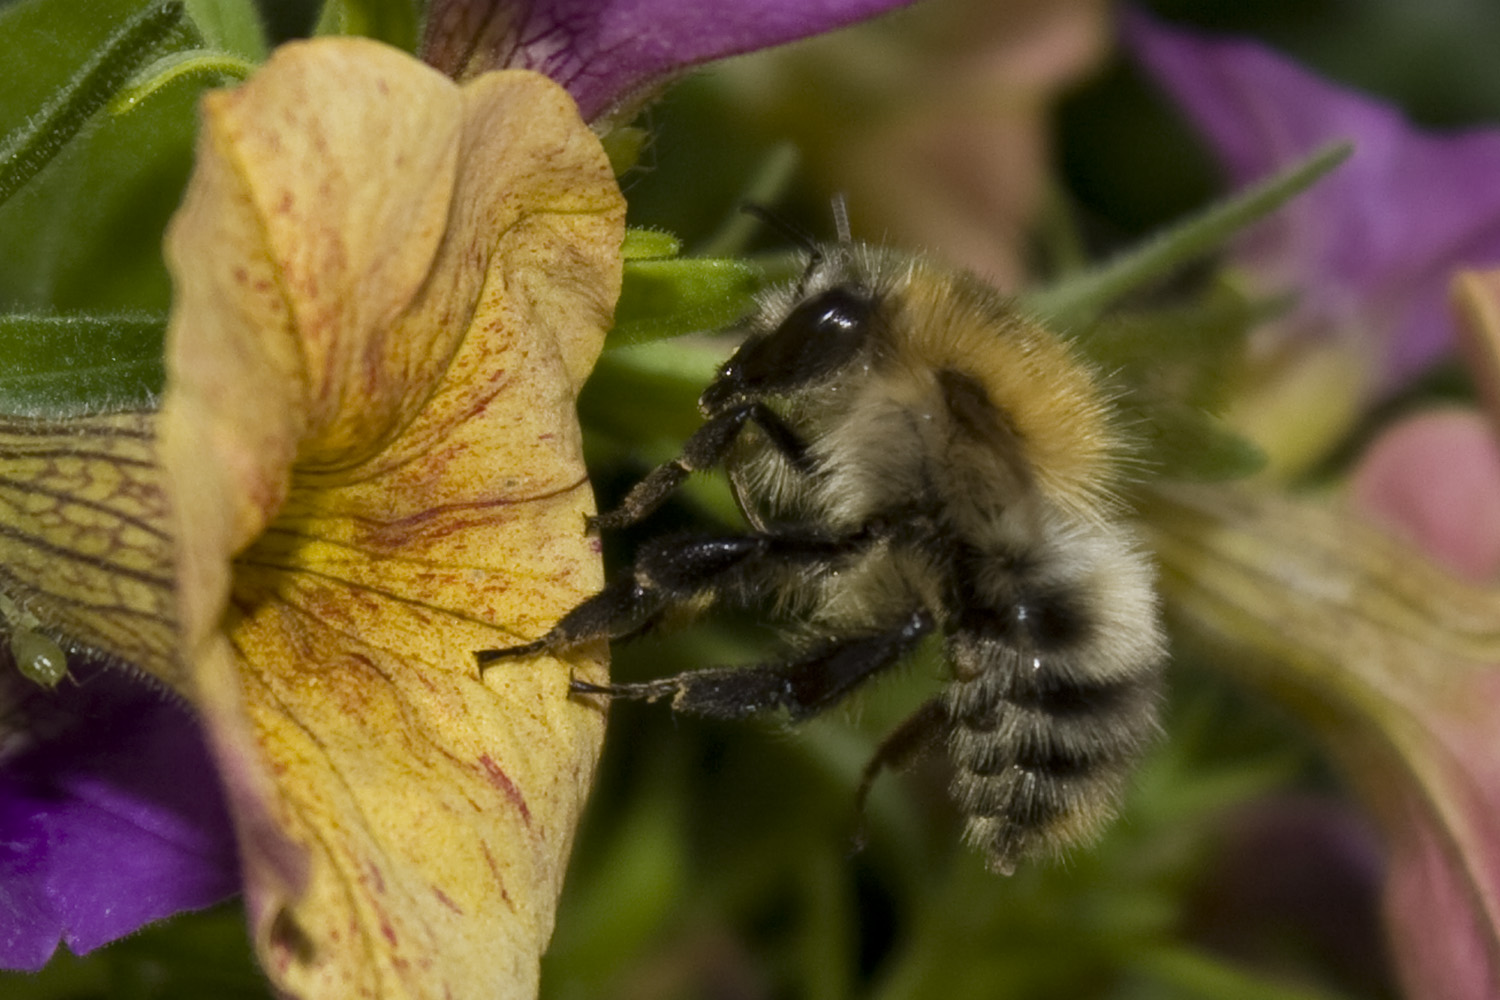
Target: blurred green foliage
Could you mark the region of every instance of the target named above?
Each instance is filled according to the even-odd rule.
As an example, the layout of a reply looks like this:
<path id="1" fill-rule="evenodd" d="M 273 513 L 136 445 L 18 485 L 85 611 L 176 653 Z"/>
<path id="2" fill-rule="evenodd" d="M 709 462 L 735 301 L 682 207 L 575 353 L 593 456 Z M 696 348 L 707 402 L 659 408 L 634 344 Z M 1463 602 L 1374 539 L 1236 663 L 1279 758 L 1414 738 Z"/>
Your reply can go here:
<path id="1" fill-rule="evenodd" d="M 1185 649 L 1175 659 L 1165 738 L 1144 767 L 1119 822 L 1098 849 L 999 879 L 962 846 L 936 761 L 880 780 L 862 820 L 852 813 L 858 773 L 882 735 L 942 680 L 931 652 L 833 717 L 791 730 L 773 721 L 735 725 L 672 717 L 658 705 L 615 707 L 597 792 L 580 835 L 543 986 L 551 1000 L 802 997 L 818 1000 L 925 998 L 1333 1000 L 1392 996 L 1389 976 L 1373 940 L 1361 966 L 1311 944 L 1252 954 L 1229 947 L 1211 915 L 1233 909 L 1235 900 L 1214 899 L 1223 836 L 1240 810 L 1271 793 L 1338 794 L 1304 737 L 1272 710 L 1223 684 Z M 160 343 L 170 291 L 159 244 L 190 167 L 196 97 L 207 80 L 186 76 L 153 93 L 125 114 L 101 113 L 0 211 L 0 404 L 13 408 L 139 402 L 161 388 Z M 1261 37 L 1318 69 L 1403 104 L 1419 121 L 1448 125 L 1500 120 L 1500 8 L 1488 0 L 1414 4 L 1393 0 L 1159 0 L 1149 6 L 1173 21 Z M 635 255 L 622 309 L 622 343 L 607 353 L 580 404 L 603 507 L 697 427 L 696 396 L 730 346 L 722 338 L 656 339 L 692 327 L 721 325 L 743 309 L 757 279 L 779 266 L 684 260 L 664 245 Z M 1122 246 L 1206 203 L 1218 191 L 1213 169 L 1174 116 L 1123 62 L 1113 62 L 1066 100 L 1056 124 L 1059 178 L 1086 246 L 1096 253 Z M 784 247 L 735 218 L 740 197 L 770 200 L 792 175 L 778 136 L 754 134 L 706 76 L 685 81 L 648 112 L 642 163 L 623 178 L 633 225 L 678 235 L 689 255 Z M 234 907 L 183 916 L 80 959 L 63 954 L 40 976 L 0 975 L 0 995 L 19 998 L 266 996 Z M 23 130 L 143 0 L 16 0 L 0 3 L 0 136 Z M 411 46 L 419 23 L 412 1 L 202 0 L 163 54 L 222 49 L 253 61 L 270 41 L 315 30 L 357 30 Z M 776 633 L 748 616 L 620 648 L 614 671 L 623 681 L 775 655 Z M 1195 329 L 1194 344 L 1241 330 L 1264 308 L 1207 285 L 1189 307 L 1158 312 L 1151 322 Z M 723 483 L 697 479 L 649 528 L 735 518 Z M 791 182 L 785 201 L 799 223 L 823 233 L 828 195 Z M 1160 345 L 1123 326 L 1106 347 L 1123 367 Z M 1160 387 L 1188 404 L 1206 401 L 1215 387 L 1195 382 Z M 607 551 L 617 567 L 640 533 L 625 532 Z M 850 850 L 862 822 L 866 848 Z"/>

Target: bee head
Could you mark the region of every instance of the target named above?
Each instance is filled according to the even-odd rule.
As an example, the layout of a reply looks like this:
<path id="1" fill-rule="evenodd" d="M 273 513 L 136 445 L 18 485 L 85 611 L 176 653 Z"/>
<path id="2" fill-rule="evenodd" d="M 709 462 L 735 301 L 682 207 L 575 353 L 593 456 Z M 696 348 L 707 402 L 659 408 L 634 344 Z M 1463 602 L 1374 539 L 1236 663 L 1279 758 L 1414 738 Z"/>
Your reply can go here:
<path id="1" fill-rule="evenodd" d="M 820 382 L 837 373 L 863 354 L 876 320 L 879 302 L 873 290 L 858 281 L 843 281 L 802 295 L 767 332 L 750 338 L 722 367 L 717 378 L 703 393 L 698 404 L 705 414 L 712 414 L 738 402 L 786 394 Z"/>

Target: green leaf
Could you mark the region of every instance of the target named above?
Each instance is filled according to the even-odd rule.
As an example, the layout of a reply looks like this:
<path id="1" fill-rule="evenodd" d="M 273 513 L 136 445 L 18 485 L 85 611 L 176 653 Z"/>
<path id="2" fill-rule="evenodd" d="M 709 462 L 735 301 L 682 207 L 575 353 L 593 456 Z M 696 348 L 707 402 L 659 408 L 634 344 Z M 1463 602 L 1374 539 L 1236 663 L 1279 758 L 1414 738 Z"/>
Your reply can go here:
<path id="1" fill-rule="evenodd" d="M 137 70 L 170 37 L 182 19 L 184 8 L 180 2 L 169 2 L 143 9 L 118 29 L 64 87 L 60 88 L 23 128 L 9 134 L 0 146 L 0 204 L 6 201 L 49 163 L 95 113 L 105 106 Z"/>
<path id="2" fill-rule="evenodd" d="M 729 353 L 730 345 L 706 343 L 696 338 L 690 341 L 680 340 L 647 343 L 604 352 L 579 399 L 579 413 L 585 427 L 602 432 L 617 440 L 636 445 L 664 439 L 675 448 L 703 422 L 696 405 L 699 396 Z"/>
<path id="3" fill-rule="evenodd" d="M 753 205 L 763 207 L 777 203 L 785 196 L 801 166 L 801 153 L 791 143 L 782 143 L 769 149 L 762 157 L 738 200 L 738 206 Z M 763 221 L 739 207 L 726 218 L 715 232 L 693 250 L 697 256 L 722 257 L 741 256 L 763 225 Z"/>
<path id="4" fill-rule="evenodd" d="M 652 764 L 660 780 L 640 783 L 640 791 L 604 847 L 580 858 L 578 875 L 568 880 L 563 905 L 566 916 L 543 962 L 544 983 L 554 976 L 571 984 L 577 996 L 593 997 L 606 994 L 608 981 L 615 968 L 642 952 L 671 917 L 672 907 L 686 894 L 686 859 L 691 853 L 685 840 L 684 803 L 678 776 L 682 766 L 658 756 Z M 621 900 L 631 900 L 631 905 L 619 906 Z"/>
<path id="5" fill-rule="evenodd" d="M 1143 390 L 1182 402 L 1211 408 L 1221 402 L 1226 376 L 1240 360 L 1249 332 L 1260 323 L 1276 315 L 1286 306 L 1283 300 L 1251 301 L 1228 283 L 1216 282 L 1189 300 L 1165 307 L 1114 312 L 1084 330 L 1074 331 L 1075 342 L 1101 370 L 1118 373 L 1118 380 L 1139 391 Z"/>
<path id="6" fill-rule="evenodd" d="M 648 130 L 632 126 L 623 126 L 614 129 L 600 138 L 612 170 L 617 177 L 622 175 L 637 164 L 650 136 Z"/>
<path id="7" fill-rule="evenodd" d="M 1231 431 L 1216 417 L 1192 407 L 1164 405 L 1153 411 L 1147 437 L 1153 474 L 1161 479 L 1206 482 L 1222 482 L 1246 477 L 1261 471 L 1267 462 L 1264 452 L 1251 441 Z"/>
<path id="8" fill-rule="evenodd" d="M 1227 239 L 1277 209 L 1346 160 L 1354 149 L 1349 143 L 1338 143 L 1322 149 L 1301 163 L 1276 174 L 1185 221 L 1162 232 L 1122 256 L 1061 283 L 1025 296 L 1025 308 L 1041 317 L 1066 325 L 1087 323 L 1128 294 L 1221 246 Z"/>
<path id="9" fill-rule="evenodd" d="M 761 271 L 742 261 L 728 259 L 679 258 L 675 259 L 626 260 L 623 285 L 609 342 L 611 347 L 626 346 L 696 332 L 721 329 L 745 316 L 753 306 L 753 295 L 762 283 Z"/>
<path id="10" fill-rule="evenodd" d="M 126 998 L 130 1000 L 186 1000 L 212 996 L 217 1000 L 271 1000 L 270 988 L 256 963 L 245 934 L 243 906 L 237 902 L 185 914 L 157 923 L 81 957 L 61 947 L 49 964 L 38 973 L 0 972 L 0 994 L 10 1000 L 75 1000 L 82 997 Z"/>
<path id="11" fill-rule="evenodd" d="M 579 399 L 579 415 L 591 446 L 590 468 L 616 461 L 656 465 L 677 455 L 684 440 L 703 424 L 696 401 L 734 346 L 722 338 L 694 338 L 655 341 L 604 352 Z M 723 523 L 732 524 L 741 519 L 724 476 L 709 474 L 690 477 L 680 493 L 683 500 Z"/>
<path id="12" fill-rule="evenodd" d="M 165 316 L 138 315 L 65 317 L 57 316 L 12 315 L 0 317 L 0 412 L 59 415 L 110 408 L 130 408 L 151 404 L 164 385 L 163 345 L 166 323 Z"/>
<path id="13" fill-rule="evenodd" d="M 1248 331 L 1286 305 L 1280 300 L 1252 301 L 1226 283 L 1214 283 L 1190 301 L 1166 307 L 1110 313 L 1084 329 L 1073 331 L 1073 340 L 1100 371 L 1108 372 L 1120 390 L 1118 404 L 1128 425 L 1136 429 L 1144 447 L 1141 458 L 1151 478 L 1197 481 L 1223 481 L 1253 474 L 1263 468 L 1267 459 L 1257 446 L 1238 435 L 1211 414 L 1225 402 L 1225 392 L 1240 361 Z"/>

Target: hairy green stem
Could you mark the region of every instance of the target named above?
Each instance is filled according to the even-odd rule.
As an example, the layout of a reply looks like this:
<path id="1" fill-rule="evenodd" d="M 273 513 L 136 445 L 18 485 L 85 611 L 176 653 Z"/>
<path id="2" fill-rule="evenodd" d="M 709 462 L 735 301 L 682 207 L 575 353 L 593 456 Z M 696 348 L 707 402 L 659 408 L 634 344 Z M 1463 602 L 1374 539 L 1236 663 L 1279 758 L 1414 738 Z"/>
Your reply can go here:
<path id="1" fill-rule="evenodd" d="M 1277 209 L 1346 160 L 1354 149 L 1349 143 L 1339 143 L 1321 149 L 1305 161 L 1279 173 L 1170 228 L 1118 258 L 1025 297 L 1026 308 L 1047 319 L 1070 324 L 1088 323 L 1121 297 L 1223 245 L 1231 236 Z"/>
<path id="2" fill-rule="evenodd" d="M 184 16 L 183 3 L 173 1 L 144 9 L 107 40 L 91 61 L 47 103 L 26 127 L 8 137 L 0 147 L 0 203 L 4 202 L 40 171 L 75 136 L 91 116 L 106 105 L 161 44 L 169 38 Z"/>

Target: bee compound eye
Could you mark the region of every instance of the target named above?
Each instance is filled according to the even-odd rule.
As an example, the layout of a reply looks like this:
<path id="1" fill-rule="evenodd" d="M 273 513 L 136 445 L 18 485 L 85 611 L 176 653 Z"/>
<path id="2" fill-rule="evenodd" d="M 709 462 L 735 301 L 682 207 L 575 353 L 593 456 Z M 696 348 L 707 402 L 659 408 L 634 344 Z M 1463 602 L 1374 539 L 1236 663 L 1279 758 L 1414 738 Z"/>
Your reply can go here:
<path id="1" fill-rule="evenodd" d="M 852 283 L 834 286 L 795 305 L 768 334 L 747 342 L 722 368 L 718 379 L 703 393 L 699 403 L 707 413 L 716 411 L 733 400 L 786 393 L 816 382 L 847 366 L 859 355 L 869 339 L 878 304 L 870 290 Z"/>
<path id="2" fill-rule="evenodd" d="M 778 328 L 775 336 L 784 337 L 789 347 L 796 346 L 801 367 L 825 370 L 836 368 L 847 362 L 865 344 L 876 305 L 873 295 L 865 288 L 855 285 L 838 285 L 804 301 L 790 312 Z"/>

